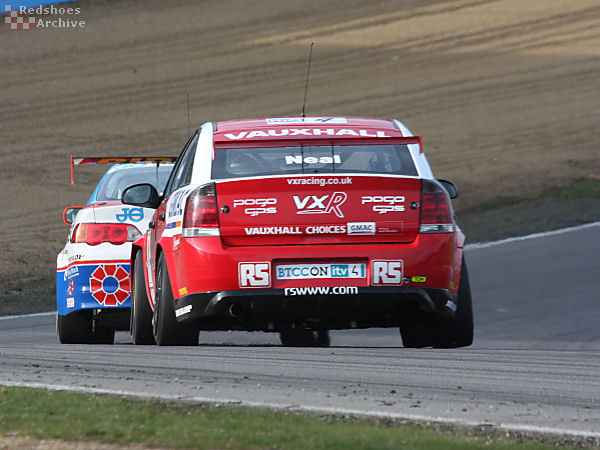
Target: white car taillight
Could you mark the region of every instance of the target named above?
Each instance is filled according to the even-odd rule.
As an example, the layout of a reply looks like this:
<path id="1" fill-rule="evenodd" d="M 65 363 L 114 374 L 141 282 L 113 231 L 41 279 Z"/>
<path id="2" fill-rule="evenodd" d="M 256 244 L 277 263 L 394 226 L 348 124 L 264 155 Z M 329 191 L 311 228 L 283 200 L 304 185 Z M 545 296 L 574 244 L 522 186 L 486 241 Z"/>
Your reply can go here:
<path id="1" fill-rule="evenodd" d="M 452 210 L 448 193 L 438 184 L 427 180 L 423 180 L 421 190 L 420 233 L 450 233 L 454 232 L 456 228 L 453 219 Z"/>
<path id="2" fill-rule="evenodd" d="M 104 242 L 108 242 L 115 245 L 120 245 L 126 242 L 132 242 L 142 235 L 135 226 L 127 224 L 109 223 L 81 223 L 76 226 L 71 238 L 71 243 L 86 243 L 89 245 L 97 245 Z"/>
<path id="3" fill-rule="evenodd" d="M 183 220 L 182 231 L 182 237 L 195 237 L 218 236 L 220 235 L 216 194 L 216 188 L 214 184 L 209 184 L 198 188 L 191 193 L 187 198 Z"/>

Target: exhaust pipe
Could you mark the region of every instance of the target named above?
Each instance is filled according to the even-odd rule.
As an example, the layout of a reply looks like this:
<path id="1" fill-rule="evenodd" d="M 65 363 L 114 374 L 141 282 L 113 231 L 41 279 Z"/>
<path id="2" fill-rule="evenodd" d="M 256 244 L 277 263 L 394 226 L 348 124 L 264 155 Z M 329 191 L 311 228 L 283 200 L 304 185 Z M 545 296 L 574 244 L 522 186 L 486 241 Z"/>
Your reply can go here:
<path id="1" fill-rule="evenodd" d="M 238 303 L 232 303 L 229 307 L 228 312 L 230 316 L 231 317 L 235 319 L 241 320 L 243 315 L 243 310 L 242 306 Z"/>

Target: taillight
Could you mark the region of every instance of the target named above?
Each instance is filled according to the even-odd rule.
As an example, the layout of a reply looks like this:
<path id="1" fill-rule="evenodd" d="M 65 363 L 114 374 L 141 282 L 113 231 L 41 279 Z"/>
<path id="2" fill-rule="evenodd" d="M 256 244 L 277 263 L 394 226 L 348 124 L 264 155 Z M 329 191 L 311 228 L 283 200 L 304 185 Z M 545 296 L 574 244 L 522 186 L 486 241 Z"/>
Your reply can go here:
<path id="1" fill-rule="evenodd" d="M 189 195 L 186 201 L 182 229 L 182 237 L 189 237 L 219 236 L 220 232 L 218 218 L 218 214 L 216 192 L 216 188 L 214 184 L 210 184 L 198 188 Z"/>
<path id="2" fill-rule="evenodd" d="M 127 224 L 109 223 L 82 223 L 77 225 L 71 237 L 71 243 L 86 243 L 90 245 L 97 245 L 104 242 L 108 242 L 115 245 L 118 245 L 135 240 L 142 235 L 135 226 Z"/>
<path id="3" fill-rule="evenodd" d="M 453 219 L 453 214 L 450 202 L 450 197 L 443 187 L 434 182 L 423 180 L 421 190 L 420 232 L 421 233 L 450 233 L 455 231 L 455 227 Z"/>

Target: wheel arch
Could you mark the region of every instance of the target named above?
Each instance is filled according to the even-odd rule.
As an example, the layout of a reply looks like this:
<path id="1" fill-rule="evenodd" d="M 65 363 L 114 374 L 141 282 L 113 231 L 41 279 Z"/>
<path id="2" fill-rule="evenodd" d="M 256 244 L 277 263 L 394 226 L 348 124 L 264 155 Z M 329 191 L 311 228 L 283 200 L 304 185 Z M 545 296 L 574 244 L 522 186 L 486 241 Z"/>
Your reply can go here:
<path id="1" fill-rule="evenodd" d="M 143 243 L 146 241 L 138 239 L 132 243 L 130 261 L 130 272 L 131 284 L 132 288 L 133 288 L 134 277 L 135 271 L 135 260 L 138 253 L 139 252 L 141 256 L 141 262 L 143 267 L 142 272 L 144 275 L 144 285 L 146 293 L 148 299 L 152 299 L 149 286 L 148 274 L 146 262 L 147 255 L 144 251 L 144 247 Z M 151 300 L 150 303 L 152 310 L 154 307 L 153 303 Z M 133 295 L 133 289 L 130 294 Z M 132 300 L 132 305 L 133 303 L 133 297 Z"/>
<path id="2" fill-rule="evenodd" d="M 167 275 L 171 286 L 172 293 L 174 298 L 179 298 L 178 292 L 179 294 L 178 284 L 176 257 L 175 252 L 167 252 L 161 244 L 157 243 L 155 255 L 155 267 L 158 268 L 158 263 L 161 255 L 164 255 L 165 262 L 167 271 Z"/>

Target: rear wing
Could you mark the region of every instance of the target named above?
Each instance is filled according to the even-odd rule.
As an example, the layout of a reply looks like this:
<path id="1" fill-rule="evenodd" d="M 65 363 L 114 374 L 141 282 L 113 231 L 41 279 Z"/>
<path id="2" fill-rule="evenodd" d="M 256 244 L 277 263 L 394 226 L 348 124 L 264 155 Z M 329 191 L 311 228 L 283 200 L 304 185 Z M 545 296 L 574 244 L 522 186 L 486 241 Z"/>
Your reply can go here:
<path id="1" fill-rule="evenodd" d="M 326 136 L 323 136 L 322 130 L 318 130 L 320 134 L 316 137 L 306 138 L 310 134 L 303 134 L 301 138 L 287 138 L 282 134 L 274 136 L 266 136 L 266 133 L 262 131 L 254 131 L 257 133 L 262 133 L 257 140 L 245 130 L 237 134 L 231 133 L 224 134 L 223 136 L 216 135 L 214 141 L 214 148 L 244 148 L 271 147 L 285 143 L 301 144 L 328 145 L 334 142 L 338 144 L 348 145 L 353 143 L 360 144 L 365 142 L 372 143 L 388 143 L 404 145 L 417 144 L 419 147 L 419 153 L 423 154 L 423 143 L 422 136 L 384 136 L 373 139 L 376 136 L 368 135 L 367 139 L 363 135 L 336 137 L 334 140 Z M 307 129 L 297 131 L 315 132 L 315 130 Z M 282 133 L 288 132 L 291 130 L 281 130 Z M 343 131 L 354 131 L 352 130 L 340 130 Z"/>
<path id="2" fill-rule="evenodd" d="M 74 184 L 74 166 L 78 165 L 101 164 L 125 164 L 148 163 L 157 164 L 174 162 L 178 157 L 165 156 L 151 157 L 132 157 L 128 156 L 122 157 L 76 157 L 72 155 L 70 157 L 70 180 L 71 184 Z"/>

